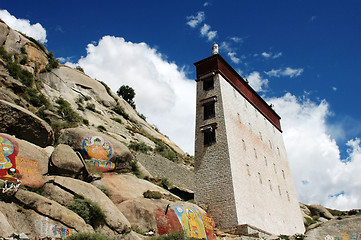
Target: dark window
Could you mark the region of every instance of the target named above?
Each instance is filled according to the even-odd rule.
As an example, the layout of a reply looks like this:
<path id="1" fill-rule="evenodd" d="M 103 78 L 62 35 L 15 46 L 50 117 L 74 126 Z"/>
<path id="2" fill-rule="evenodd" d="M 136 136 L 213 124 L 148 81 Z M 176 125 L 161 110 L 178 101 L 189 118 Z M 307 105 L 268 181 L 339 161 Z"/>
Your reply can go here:
<path id="1" fill-rule="evenodd" d="M 203 90 L 210 90 L 214 88 L 214 81 L 213 77 L 210 77 L 203 80 Z"/>
<path id="2" fill-rule="evenodd" d="M 206 103 L 203 105 L 204 109 L 204 120 L 209 119 L 215 117 L 215 102 L 213 101 Z"/>
<path id="3" fill-rule="evenodd" d="M 207 129 L 207 130 L 203 132 L 204 136 L 204 145 L 208 145 L 209 147 L 212 143 L 216 142 L 216 138 L 215 129 L 211 128 L 212 129 Z"/>

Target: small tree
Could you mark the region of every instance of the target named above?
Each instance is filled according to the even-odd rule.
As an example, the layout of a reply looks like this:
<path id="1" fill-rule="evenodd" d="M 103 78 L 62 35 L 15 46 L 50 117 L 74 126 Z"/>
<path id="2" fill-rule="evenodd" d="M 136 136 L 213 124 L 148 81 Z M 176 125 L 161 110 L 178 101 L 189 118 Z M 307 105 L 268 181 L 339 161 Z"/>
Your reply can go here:
<path id="1" fill-rule="evenodd" d="M 133 100 L 135 96 L 135 92 L 133 88 L 127 85 L 123 85 L 118 89 L 117 94 L 119 96 L 120 96 L 127 102 L 128 102 L 135 110 L 136 106 Z"/>

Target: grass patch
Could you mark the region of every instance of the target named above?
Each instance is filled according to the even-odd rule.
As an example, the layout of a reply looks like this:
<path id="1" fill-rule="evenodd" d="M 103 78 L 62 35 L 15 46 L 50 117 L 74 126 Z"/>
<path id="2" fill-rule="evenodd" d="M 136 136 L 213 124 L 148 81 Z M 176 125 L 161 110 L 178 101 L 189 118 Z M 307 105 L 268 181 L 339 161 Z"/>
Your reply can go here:
<path id="1" fill-rule="evenodd" d="M 77 234 L 73 234 L 65 238 L 65 240 L 113 240 L 105 235 L 100 233 L 75 233 Z"/>
<path id="2" fill-rule="evenodd" d="M 91 111 L 95 112 L 95 104 L 91 103 L 87 103 L 86 105 L 86 109 L 90 110 Z"/>
<path id="3" fill-rule="evenodd" d="M 163 194 L 158 191 L 152 191 L 148 190 L 143 193 L 144 198 L 155 199 L 161 199 L 163 196 Z"/>
<path id="4" fill-rule="evenodd" d="M 91 201 L 92 200 L 81 198 L 83 197 L 76 196 L 73 201 L 73 202 L 68 205 L 68 208 L 83 218 L 85 222 L 89 224 L 94 227 L 97 226 L 101 225 L 105 223 L 105 216 L 101 208 Z"/>
<path id="5" fill-rule="evenodd" d="M 118 99 L 114 96 L 111 90 L 107 84 L 102 81 L 97 80 L 105 87 L 105 88 L 107 92 L 115 101 L 116 102 L 118 103 Z"/>
<path id="6" fill-rule="evenodd" d="M 180 230 L 178 231 L 174 231 L 163 235 L 150 238 L 150 240 L 202 240 L 204 239 L 200 239 L 191 237 L 187 237 L 185 232 Z"/>
<path id="7" fill-rule="evenodd" d="M 116 113 L 122 116 L 127 120 L 131 120 L 130 119 L 129 115 L 125 112 L 124 108 L 117 102 L 118 103 L 114 106 L 113 106 L 112 110 Z"/>
<path id="8" fill-rule="evenodd" d="M 112 120 L 121 124 L 122 124 L 122 120 L 119 118 L 111 118 Z"/>
<path id="9" fill-rule="evenodd" d="M 70 103 L 65 100 L 61 98 L 58 98 L 55 102 L 58 104 L 57 109 L 57 114 L 61 116 L 62 118 L 70 123 L 79 123 L 82 119 L 79 114 L 75 112 L 72 108 Z"/>
<path id="10" fill-rule="evenodd" d="M 151 147 L 147 145 L 143 142 L 138 143 L 136 142 L 131 141 L 129 145 L 128 146 L 129 148 L 133 150 L 143 152 L 141 153 L 147 154 L 149 150 L 150 152 L 152 149 Z"/>
<path id="11" fill-rule="evenodd" d="M 100 126 L 97 126 L 98 131 L 101 132 L 105 132 L 108 130 L 102 125 L 98 125 Z"/>

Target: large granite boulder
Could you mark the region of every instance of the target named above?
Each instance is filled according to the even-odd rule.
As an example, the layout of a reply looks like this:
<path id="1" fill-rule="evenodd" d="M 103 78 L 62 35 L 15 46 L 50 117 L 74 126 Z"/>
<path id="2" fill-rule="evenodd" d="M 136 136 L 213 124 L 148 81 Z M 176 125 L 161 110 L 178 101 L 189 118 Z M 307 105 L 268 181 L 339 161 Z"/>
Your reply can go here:
<path id="1" fill-rule="evenodd" d="M 7 102 L 3 100 L 0 100 L 0 132 L 8 133 L 9 135 L 14 135 L 18 138 L 23 139 L 35 144 L 41 147 L 45 147 L 54 144 L 54 134 L 50 125 L 26 109 L 14 104 Z"/>
<path id="2" fill-rule="evenodd" d="M 361 216 L 353 216 L 351 217 L 344 217 L 341 219 L 333 219 L 321 224 L 317 227 L 311 230 L 307 231 L 305 240 L 323 240 L 346 239 L 361 239 L 360 225 L 361 227 Z"/>
<path id="3" fill-rule="evenodd" d="M 119 208 L 131 223 L 133 228 L 145 233 L 152 231 L 158 235 L 162 235 L 174 231 L 185 231 L 187 237 L 206 239 L 215 239 L 214 230 L 214 223 L 211 217 L 202 209 L 192 203 L 176 201 L 177 202 L 172 202 L 162 199 L 151 199 L 139 198 L 125 201 L 118 205 Z"/>
<path id="4" fill-rule="evenodd" d="M 115 169 L 127 171 L 130 171 L 131 167 L 132 156 L 130 151 L 124 144 L 105 134 L 92 130 L 85 128 L 69 128 L 67 129 L 63 129 L 59 138 L 59 142 L 71 146 L 75 150 L 81 152 L 83 156 L 87 163 L 91 164 L 99 170 L 104 172 L 113 170 Z"/>
<path id="5" fill-rule="evenodd" d="M 96 186 L 103 187 L 107 189 L 109 193 L 109 196 L 113 203 L 117 205 L 126 200 L 139 198 L 143 198 L 143 193 L 148 190 L 153 191 L 157 191 L 163 194 L 171 194 L 170 192 L 146 180 L 140 179 L 135 176 L 131 174 L 120 174 L 104 173 L 102 179 L 92 183 Z"/>
<path id="6" fill-rule="evenodd" d="M 54 176 L 47 177 L 47 182 L 51 182 L 59 186 L 63 189 L 81 196 L 92 201 L 101 208 L 105 216 L 106 220 L 106 224 L 113 230 L 119 233 L 126 233 L 130 232 L 130 224 L 128 220 L 124 216 L 117 208 L 113 202 L 100 190 L 96 187 L 88 183 L 79 180 L 66 177 Z"/>
<path id="7" fill-rule="evenodd" d="M 0 152 L 0 178 L 4 180 L 12 180 L 21 179 L 22 183 L 20 184 L 24 185 L 37 188 L 43 185 L 43 175 L 48 174 L 48 167 L 49 159 L 47 154 L 45 150 L 35 145 L 28 142 L 0 132 L 0 147 L 1 145 Z"/>
<path id="8" fill-rule="evenodd" d="M 85 221 L 78 215 L 67 208 L 55 202 L 35 193 L 20 189 L 19 189 L 14 196 L 19 201 L 26 206 L 44 215 L 61 222 L 64 224 L 73 228 L 80 232 L 94 232 L 91 226 L 85 223 Z"/>
<path id="9" fill-rule="evenodd" d="M 326 208 L 320 205 L 309 205 L 308 208 L 311 212 L 312 217 L 313 216 L 317 215 L 315 216 L 323 217 L 327 219 L 333 219 L 334 217 Z"/>
<path id="10" fill-rule="evenodd" d="M 63 176 L 76 177 L 81 171 L 84 167 L 83 163 L 78 156 L 70 146 L 63 144 L 59 144 L 54 150 L 51 156 L 50 161 L 50 166 L 49 170 L 50 174 Z"/>

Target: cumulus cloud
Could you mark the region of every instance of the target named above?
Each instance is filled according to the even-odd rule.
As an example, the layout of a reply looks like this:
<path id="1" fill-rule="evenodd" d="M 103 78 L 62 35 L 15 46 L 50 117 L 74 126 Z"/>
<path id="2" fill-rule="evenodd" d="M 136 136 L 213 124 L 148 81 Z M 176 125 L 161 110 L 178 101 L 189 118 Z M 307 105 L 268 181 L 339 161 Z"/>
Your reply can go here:
<path id="1" fill-rule="evenodd" d="M 282 52 L 275 53 L 269 52 L 270 53 L 264 52 L 260 54 L 262 55 L 262 56 L 266 58 L 269 58 L 274 59 L 278 58 L 282 56 Z M 258 56 L 258 53 L 257 55 L 255 54 L 254 56 Z"/>
<path id="2" fill-rule="evenodd" d="M 282 117 L 283 135 L 287 151 L 291 169 L 300 201 L 307 204 L 321 204 L 330 208 L 345 209 L 360 208 L 361 204 L 361 193 L 359 190 L 361 186 L 361 179 L 358 177 L 361 170 L 361 154 L 360 139 L 357 138 L 347 141 L 348 155 L 348 159 L 341 159 L 338 145 L 334 139 L 328 134 L 329 130 L 326 121 L 327 117 L 331 114 L 328 103 L 324 100 L 318 103 L 310 101 L 307 97 L 299 98 L 287 92 L 283 97 L 268 99 L 275 107 L 276 112 Z"/>
<path id="3" fill-rule="evenodd" d="M 208 24 L 204 24 L 201 29 L 200 32 L 201 30 L 201 35 L 204 36 L 206 36 L 208 39 L 210 41 L 216 37 L 217 35 L 217 31 L 210 31 L 210 27 L 211 28 Z"/>
<path id="4" fill-rule="evenodd" d="M 37 40 L 42 43 L 46 43 L 47 42 L 46 35 L 46 31 L 42 26 L 42 25 L 38 23 L 34 24 L 30 24 L 30 21 L 25 19 L 19 19 L 12 15 L 6 10 L 0 10 L 0 17 L 7 25 L 13 29 L 21 32 L 25 34 L 30 37 L 35 38 L 33 39 Z"/>
<path id="5" fill-rule="evenodd" d="M 184 150 L 192 154 L 194 146 L 195 100 L 195 81 L 187 79 L 183 71 L 178 68 L 176 64 L 166 61 L 161 54 L 154 49 L 150 47 L 145 43 L 134 43 L 127 41 L 123 38 L 108 36 L 104 36 L 97 45 L 93 44 L 88 44 L 87 49 L 87 55 L 79 60 L 75 65 L 79 65 L 84 69 L 87 74 L 104 82 L 115 92 L 122 85 L 128 85 L 134 88 L 136 93 L 135 100 L 138 111 L 147 117 L 147 121 L 158 126 L 161 131 L 167 135 Z"/>
<path id="6" fill-rule="evenodd" d="M 229 52 L 227 53 L 230 58 L 234 63 L 238 64 L 240 62 L 240 58 L 236 57 L 236 53 L 234 52 Z"/>
<path id="7" fill-rule="evenodd" d="M 294 69 L 289 67 L 284 68 L 286 69 L 273 69 L 264 73 L 271 77 L 282 77 L 280 76 L 287 77 L 291 77 L 291 78 L 300 76 L 304 70 L 301 68 Z"/>
<path id="8" fill-rule="evenodd" d="M 264 91 L 265 89 L 268 85 L 268 79 L 262 78 L 259 72 L 255 71 L 254 71 L 246 77 L 246 78 L 251 86 L 255 91 Z"/>
<path id="9" fill-rule="evenodd" d="M 193 28 L 195 28 L 198 24 L 202 23 L 205 19 L 205 13 L 202 11 L 201 11 L 196 14 L 198 15 L 192 16 L 188 16 L 187 19 L 188 20 L 186 24 Z"/>

